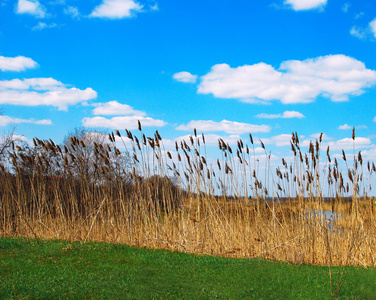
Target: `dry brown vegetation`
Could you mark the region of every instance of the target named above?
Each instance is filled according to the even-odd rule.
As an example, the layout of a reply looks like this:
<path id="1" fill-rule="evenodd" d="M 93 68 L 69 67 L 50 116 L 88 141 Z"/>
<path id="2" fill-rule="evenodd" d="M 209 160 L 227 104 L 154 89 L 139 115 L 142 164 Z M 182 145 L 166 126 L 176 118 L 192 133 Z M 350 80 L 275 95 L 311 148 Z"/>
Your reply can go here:
<path id="1" fill-rule="evenodd" d="M 310 264 L 376 266 L 376 235 L 374 199 L 366 194 L 371 190 L 371 181 L 376 170 L 374 164 L 363 162 L 361 153 L 352 152 L 351 164 L 343 151 L 344 166 L 342 171 L 337 160 L 331 157 L 328 148 L 325 155 L 320 154 L 321 138 L 310 145 L 308 153 L 302 153 L 297 134 L 292 134 L 291 147 L 294 158 L 289 164 L 282 158 L 282 167 L 272 171 L 268 156 L 265 150 L 265 167 L 257 168 L 252 134 L 248 145 L 240 139 L 234 150 L 220 138 L 219 143 L 221 158 L 209 164 L 205 155 L 205 136 L 194 133 L 187 141 L 177 142 L 174 153 L 164 150 L 163 141 L 158 132 L 152 137 L 145 137 L 139 123 L 139 138 L 127 130 L 125 140 L 130 141 L 132 150 L 121 152 L 116 146 L 116 141 L 124 140 L 119 131 L 109 134 L 108 142 L 72 137 L 65 146 L 56 145 L 51 139 L 43 141 L 35 138 L 33 147 L 13 145 L 1 165 L 0 236 L 23 236 L 88 241 L 94 240 L 199 253 L 240 257 L 256 257 Z M 329 220 L 322 211 L 330 211 L 334 216 Z"/>

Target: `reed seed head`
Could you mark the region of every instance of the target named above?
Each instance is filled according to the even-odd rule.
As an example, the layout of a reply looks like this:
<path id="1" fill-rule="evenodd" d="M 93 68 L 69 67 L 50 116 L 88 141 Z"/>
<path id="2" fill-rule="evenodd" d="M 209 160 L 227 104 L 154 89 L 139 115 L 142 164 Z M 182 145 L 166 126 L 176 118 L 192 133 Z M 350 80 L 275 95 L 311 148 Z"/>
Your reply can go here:
<path id="1" fill-rule="evenodd" d="M 138 120 L 138 130 L 141 131 L 142 131 L 142 128 L 140 120 Z"/>

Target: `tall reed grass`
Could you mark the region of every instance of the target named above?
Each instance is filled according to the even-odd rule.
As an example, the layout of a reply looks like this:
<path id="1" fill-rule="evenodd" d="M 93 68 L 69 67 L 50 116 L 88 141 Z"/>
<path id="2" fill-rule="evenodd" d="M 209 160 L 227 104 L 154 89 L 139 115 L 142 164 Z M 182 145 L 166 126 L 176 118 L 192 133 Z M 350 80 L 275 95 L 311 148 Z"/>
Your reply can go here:
<path id="1" fill-rule="evenodd" d="M 195 133 L 187 139 L 175 143 L 175 150 L 166 151 L 161 137 L 157 130 L 154 136 L 146 137 L 139 122 L 138 134 L 126 130 L 124 138 L 119 131 L 109 133 L 107 141 L 97 141 L 73 136 L 65 146 L 57 145 L 51 140 L 34 139 L 33 147 L 12 145 L 7 161 L 3 160 L 0 170 L 0 236 L 32 236 L 36 238 L 54 238 L 85 241 L 94 240 L 199 253 L 240 257 L 257 257 L 291 262 L 324 265 L 341 265 L 376 266 L 376 234 L 374 198 L 369 196 L 376 167 L 372 162 L 363 162 L 362 153 L 343 154 L 341 162 L 331 156 L 329 147 L 322 152 L 322 136 L 310 144 L 308 152 L 303 154 L 297 133 L 291 135 L 292 160 L 282 159 L 280 167 L 273 169 L 264 144 L 259 141 L 264 151 L 265 165 L 260 167 L 255 151 L 255 144 L 250 133 L 248 141 L 239 140 L 234 148 L 221 139 L 217 142 L 221 155 L 216 161 L 207 157 L 205 136 Z M 333 211 L 331 220 L 318 211 Z M 119 143 L 125 143 L 121 152 Z"/>

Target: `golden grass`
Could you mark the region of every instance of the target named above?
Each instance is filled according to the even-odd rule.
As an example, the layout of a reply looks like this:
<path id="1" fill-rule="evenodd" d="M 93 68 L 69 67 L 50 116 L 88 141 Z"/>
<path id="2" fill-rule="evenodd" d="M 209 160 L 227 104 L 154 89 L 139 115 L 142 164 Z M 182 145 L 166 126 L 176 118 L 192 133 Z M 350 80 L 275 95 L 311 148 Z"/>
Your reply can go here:
<path id="1" fill-rule="evenodd" d="M 343 265 L 376 266 L 375 255 L 376 251 L 375 200 L 367 195 L 375 168 L 374 163 L 363 164 L 361 154 L 354 155 L 353 165 L 350 169 L 344 152 L 345 169 L 341 170 L 336 158 L 333 162 L 327 149 L 325 164 L 320 155 L 321 139 L 310 145 L 308 154 L 301 153 L 297 133 L 293 134 L 291 144 L 294 159 L 289 165 L 283 158 L 281 167 L 272 172 L 268 156 L 265 152 L 265 168 L 258 172 L 251 134 L 249 146 L 240 140 L 235 150 L 219 139 L 221 158 L 210 164 L 205 155 L 205 137 L 196 133 L 187 141 L 176 143 L 175 153 L 164 151 L 163 141 L 158 132 L 152 137 L 145 137 L 139 123 L 140 138 L 126 130 L 127 137 L 131 142 L 132 153 L 121 153 L 114 142 L 123 138 L 118 130 L 109 135 L 109 144 L 72 137 L 69 144 L 64 146 L 55 145 L 53 141 L 34 140 L 34 147 L 14 147 L 9 156 L 9 161 L 4 161 L 0 173 L 1 181 L 0 236 L 30 236 L 38 238 L 52 238 L 87 241 L 101 241 L 208 254 L 238 257 L 256 257 L 300 263 L 323 265 Z M 329 220 L 323 215 L 316 212 L 325 210 L 335 212 L 337 217 Z"/>

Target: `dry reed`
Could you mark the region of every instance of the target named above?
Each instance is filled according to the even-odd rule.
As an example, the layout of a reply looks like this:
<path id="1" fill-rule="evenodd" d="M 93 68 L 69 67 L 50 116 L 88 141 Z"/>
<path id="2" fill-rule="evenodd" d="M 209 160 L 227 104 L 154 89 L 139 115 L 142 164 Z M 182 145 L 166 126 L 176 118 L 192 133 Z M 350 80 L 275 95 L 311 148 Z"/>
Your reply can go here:
<path id="1" fill-rule="evenodd" d="M 302 153 L 298 136 L 292 133 L 291 148 L 294 158 L 289 164 L 283 157 L 281 166 L 272 171 L 269 154 L 265 151 L 265 166 L 261 169 L 257 163 L 252 135 L 248 144 L 240 139 L 234 149 L 223 140 L 218 140 L 222 158 L 210 163 L 206 155 L 205 136 L 195 133 L 188 140 L 175 143 L 175 151 L 165 151 L 162 138 L 157 131 L 153 137 L 145 137 L 139 122 L 139 137 L 127 130 L 124 139 L 119 131 L 108 135 L 109 142 L 90 140 L 73 136 L 66 145 L 60 146 L 49 140 L 34 139 L 34 147 L 12 146 L 7 158 L 2 161 L 0 175 L 2 184 L 0 190 L 0 236 L 30 236 L 38 238 L 52 238 L 87 241 L 92 240 L 209 254 L 239 257 L 256 257 L 300 263 L 323 265 L 341 265 L 376 266 L 376 236 L 374 200 L 370 195 L 372 177 L 376 170 L 374 163 L 363 161 L 361 153 L 353 153 L 353 166 L 348 166 L 349 162 L 344 151 L 342 156 L 346 166 L 342 171 L 338 161 L 330 156 L 330 148 L 326 149 L 326 160 L 320 152 L 322 137 L 310 144 L 308 153 Z M 126 146 L 126 140 L 130 142 L 131 152 L 118 150 L 116 142 L 123 141 Z M 332 218 L 327 218 L 323 211 L 332 211 Z M 263 150 L 265 145 L 260 141 Z"/>

